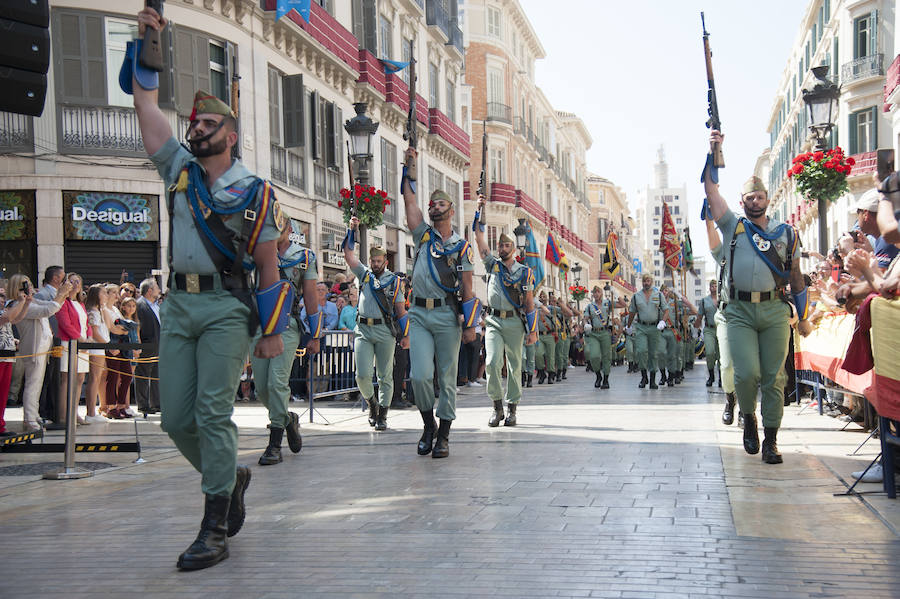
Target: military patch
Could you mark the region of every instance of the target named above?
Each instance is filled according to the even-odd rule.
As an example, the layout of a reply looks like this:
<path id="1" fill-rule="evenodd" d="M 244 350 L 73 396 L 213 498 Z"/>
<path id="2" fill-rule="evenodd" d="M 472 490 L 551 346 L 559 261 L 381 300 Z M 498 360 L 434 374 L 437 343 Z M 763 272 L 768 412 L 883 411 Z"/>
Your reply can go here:
<path id="1" fill-rule="evenodd" d="M 279 202 L 275 199 L 272 200 L 273 210 L 273 214 L 274 222 L 276 227 L 279 232 L 283 231 L 287 221 Z"/>
<path id="2" fill-rule="evenodd" d="M 474 254 L 473 249 L 471 245 L 467 245 L 466 257 L 467 259 L 470 263 L 474 264 Z"/>
<path id="3" fill-rule="evenodd" d="M 752 238 L 754 242 L 761 252 L 767 252 L 771 247 L 771 242 L 763 238 L 758 234 L 753 234 Z"/>

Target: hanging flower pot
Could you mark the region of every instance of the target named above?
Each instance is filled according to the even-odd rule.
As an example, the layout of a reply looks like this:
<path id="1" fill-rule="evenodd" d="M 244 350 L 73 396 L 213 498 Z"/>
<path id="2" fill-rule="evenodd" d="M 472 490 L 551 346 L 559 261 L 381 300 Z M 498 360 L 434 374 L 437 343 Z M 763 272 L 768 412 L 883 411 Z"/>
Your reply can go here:
<path id="1" fill-rule="evenodd" d="M 792 165 L 787 172 L 787 176 L 794 180 L 798 191 L 810 204 L 814 201 L 820 199 L 830 202 L 834 202 L 848 190 L 847 177 L 850 173 L 855 162 L 854 158 L 845 156 L 841 147 L 836 147 L 832 150 L 809 152 L 797 155 L 792 161 Z"/>
<path id="2" fill-rule="evenodd" d="M 352 215 L 354 203 L 356 206 L 356 215 L 362 225 L 372 228 L 380 226 L 383 221 L 383 215 L 390 203 L 386 191 L 378 190 L 372 186 L 367 187 L 357 184 L 353 190 L 345 188 L 340 190 L 341 200 L 338 201 L 338 207 L 343 209 L 343 220 L 348 225 Z"/>

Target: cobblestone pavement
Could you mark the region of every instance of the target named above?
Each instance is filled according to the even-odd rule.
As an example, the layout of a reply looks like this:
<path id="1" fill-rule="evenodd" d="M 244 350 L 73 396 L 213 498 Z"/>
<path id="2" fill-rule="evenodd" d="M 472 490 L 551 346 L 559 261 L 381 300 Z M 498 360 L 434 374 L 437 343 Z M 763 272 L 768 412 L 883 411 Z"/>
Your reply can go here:
<path id="1" fill-rule="evenodd" d="M 313 424 L 303 423 L 304 451 L 271 468 L 254 466 L 267 440 L 264 410 L 257 404 L 237 404 L 241 460 L 254 465 L 245 528 L 229 542 L 231 558 L 211 570 L 178 573 L 174 561 L 195 536 L 202 509 L 199 478 L 159 429 L 157 419 L 139 423 L 147 463 L 134 465 L 130 454 L 78 454 L 79 460 L 112 463 L 89 479 L 45 482 L 37 475 L 0 476 L 0 595 L 7 597 L 450 597 L 899 597 L 900 507 L 883 496 L 841 497 L 851 471 L 863 468 L 879 451 L 873 439 L 855 456 L 848 456 L 865 437 L 855 425 L 840 433 L 841 422 L 789 406 L 779 441 L 786 463 L 772 467 L 743 452 L 739 429 L 720 424 L 722 394 L 706 392 L 702 363 L 681 386 L 653 391 L 636 389 L 637 379 L 615 368 L 609 392 L 593 389 L 591 374 L 570 368 L 567 381 L 526 391 L 515 428 L 488 429 L 489 403 L 483 389 L 461 392 L 447 460 L 434 460 L 414 453 L 422 421 L 415 410 L 391 411 L 388 432 L 374 434 L 351 403 L 324 403 Z M 79 426 L 79 441 L 130 440 L 132 423 Z M 0 454 L 0 468 L 62 459 L 54 454 Z M 7 420 L 21 419 L 20 410 L 10 409 Z"/>

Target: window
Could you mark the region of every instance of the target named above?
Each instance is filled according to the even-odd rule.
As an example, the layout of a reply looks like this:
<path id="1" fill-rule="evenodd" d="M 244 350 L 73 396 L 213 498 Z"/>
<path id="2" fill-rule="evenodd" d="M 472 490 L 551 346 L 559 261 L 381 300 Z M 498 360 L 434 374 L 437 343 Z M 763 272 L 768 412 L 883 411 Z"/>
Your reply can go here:
<path id="1" fill-rule="evenodd" d="M 438 171 L 432 167 L 429 166 L 428 172 L 429 178 L 429 192 L 428 196 L 430 196 L 434 191 L 443 189 L 443 174 Z"/>
<path id="2" fill-rule="evenodd" d="M 491 251 L 497 251 L 497 246 L 498 239 L 500 232 L 499 227 L 492 225 L 488 225 L 486 228 L 487 238 L 488 244 Z"/>
<path id="3" fill-rule="evenodd" d="M 676 218 L 676 225 L 681 225 L 682 223 L 682 219 L 680 218 Z"/>
<path id="4" fill-rule="evenodd" d="M 505 104 L 504 99 L 505 98 L 503 80 L 503 70 L 492 68 L 488 70 L 488 90 L 487 101 L 490 103 L 494 103 Z"/>
<path id="5" fill-rule="evenodd" d="M 271 179 L 305 191 L 306 187 L 306 172 L 305 155 L 303 147 L 304 139 L 304 116 L 305 94 L 302 75 L 285 76 L 275 68 L 268 67 L 268 97 L 271 163 Z"/>
<path id="6" fill-rule="evenodd" d="M 849 154 L 856 154 L 875 151 L 877 147 L 877 105 L 873 107 L 849 114 Z"/>
<path id="7" fill-rule="evenodd" d="M 445 190 L 453 201 L 455 206 L 460 206 L 459 202 L 460 198 L 459 183 L 453 180 L 448 177 L 445 178 L 444 186 Z"/>
<path id="8" fill-rule="evenodd" d="M 488 18 L 487 27 L 488 35 L 502 40 L 501 17 L 500 9 L 493 7 L 488 7 L 487 14 L 487 20 Z"/>
<path id="9" fill-rule="evenodd" d="M 380 15 L 380 35 L 381 57 L 385 59 L 392 59 L 393 54 L 392 47 L 393 41 L 392 24 L 390 20 L 383 15 Z"/>
<path id="10" fill-rule="evenodd" d="M 503 148 L 495 148 L 490 148 L 490 180 L 493 182 L 503 182 L 506 180 L 504 174 L 504 152 Z"/>
<path id="11" fill-rule="evenodd" d="M 654 211 L 654 215 L 660 215 L 661 211 L 661 209 L 659 206 L 655 206 Z"/>
<path id="12" fill-rule="evenodd" d="M 351 8 L 352 28 L 353 35 L 358 39 L 360 47 L 376 55 L 378 54 L 378 35 L 377 28 L 379 27 L 376 0 L 352 0 Z"/>
<path id="13" fill-rule="evenodd" d="M 390 221 L 396 223 L 397 215 L 398 194 L 397 190 L 398 186 L 397 163 L 397 147 L 383 138 L 381 140 L 381 188 L 387 193 L 391 203 L 385 212 L 386 218 Z"/>
<path id="14" fill-rule="evenodd" d="M 228 77 L 228 64 L 227 55 L 225 44 L 220 42 L 211 40 L 209 46 L 210 92 L 218 98 L 230 104 L 230 91 Z"/>
<path id="15" fill-rule="evenodd" d="M 314 3 L 324 8 L 329 15 L 334 16 L 334 0 L 313 0 Z"/>
<path id="16" fill-rule="evenodd" d="M 408 62 L 411 60 L 410 45 L 410 40 L 403 38 L 402 42 L 401 55 L 401 60 L 404 62 Z M 409 68 L 406 68 L 400 71 L 402 80 L 408 85 L 410 81 L 409 76 Z"/>
<path id="17" fill-rule="evenodd" d="M 658 236 L 659 234 L 659 229 L 655 229 L 657 228 L 653 229 L 653 234 L 654 236 Z"/>
<path id="18" fill-rule="evenodd" d="M 872 11 L 871 13 L 854 19 L 854 59 L 870 56 L 878 53 L 877 44 L 877 11 Z"/>
<path id="19" fill-rule="evenodd" d="M 121 65 L 124 58 L 127 43 L 137 36 L 137 23 L 129 20 L 106 18 L 106 80 L 108 95 L 108 105 L 133 107 L 133 98 L 122 91 L 118 84 L 118 69 L 114 65 Z"/>
<path id="20" fill-rule="evenodd" d="M 680 213 L 680 208 L 678 205 L 674 205 L 676 206 L 673 206 L 673 214 L 677 215 L 678 214 Z"/>
<path id="21" fill-rule="evenodd" d="M 429 108 L 439 108 L 439 83 L 438 79 L 439 75 L 439 71 L 438 66 L 433 63 L 429 63 L 428 73 L 429 71 Z"/>
<path id="22" fill-rule="evenodd" d="M 451 121 L 452 122 L 457 123 L 456 114 L 455 84 L 449 78 L 446 83 L 446 98 L 447 98 L 445 110 L 446 114 Z"/>
<path id="23" fill-rule="evenodd" d="M 341 108 L 321 97 L 318 92 L 312 91 L 309 96 L 310 152 L 314 161 L 314 188 L 316 195 L 322 198 L 335 198 L 342 183 L 340 175 L 342 170 L 343 124 Z"/>

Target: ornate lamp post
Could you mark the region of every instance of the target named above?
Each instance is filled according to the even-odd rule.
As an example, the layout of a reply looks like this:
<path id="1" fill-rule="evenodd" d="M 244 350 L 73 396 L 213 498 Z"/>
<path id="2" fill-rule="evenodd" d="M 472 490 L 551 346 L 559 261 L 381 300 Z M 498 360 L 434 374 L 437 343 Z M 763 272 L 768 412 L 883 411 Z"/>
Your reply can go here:
<path id="1" fill-rule="evenodd" d="M 368 187 L 370 178 L 370 167 L 373 156 L 372 147 L 374 135 L 380 124 L 372 121 L 366 114 L 367 104 L 363 102 L 353 103 L 357 115 L 346 121 L 344 126 L 350 138 L 350 157 L 353 161 L 352 169 L 355 176 L 355 182 Z M 367 262 L 367 227 L 360 223 L 359 232 L 359 257 L 361 262 Z"/>
<path id="2" fill-rule="evenodd" d="M 840 96 L 840 87 L 826 78 L 829 67 L 824 65 L 810 69 L 817 80 L 812 90 L 802 89 L 802 96 L 808 110 L 809 127 L 816 139 L 816 150 L 823 151 L 827 149 L 826 135 L 833 129 L 838 107 L 838 100 Z M 826 218 L 828 205 L 827 200 L 821 198 L 816 201 L 818 205 L 819 241 L 819 253 L 824 256 L 828 254 L 827 222 Z"/>
<path id="3" fill-rule="evenodd" d="M 580 285 L 580 274 L 582 270 L 581 265 L 576 261 L 571 269 L 574 277 L 574 282 L 576 286 Z M 580 299 L 576 298 L 576 307 L 580 315 Z"/>
<path id="4" fill-rule="evenodd" d="M 516 246 L 519 251 L 519 255 L 524 259 L 527 246 L 527 239 L 528 227 L 526 218 L 518 218 L 519 224 L 514 228 L 513 233 L 516 239 Z"/>

